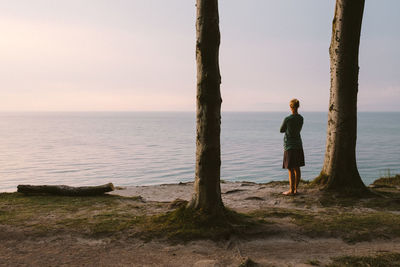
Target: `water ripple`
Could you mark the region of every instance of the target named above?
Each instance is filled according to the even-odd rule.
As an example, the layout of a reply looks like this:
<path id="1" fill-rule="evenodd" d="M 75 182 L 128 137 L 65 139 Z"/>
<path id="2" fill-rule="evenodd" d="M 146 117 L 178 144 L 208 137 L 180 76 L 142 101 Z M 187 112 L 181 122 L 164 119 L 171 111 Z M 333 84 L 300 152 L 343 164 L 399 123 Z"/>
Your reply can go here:
<path id="1" fill-rule="evenodd" d="M 169 183 L 194 180 L 195 144 L 195 117 L 193 113 L 0 113 L 0 191 L 15 191 L 18 184 L 49 184 L 92 185 L 110 182 L 120 185 L 139 185 Z M 287 179 L 287 172 L 281 168 L 282 160 L 282 135 L 278 131 L 282 120 L 288 113 L 224 113 L 221 134 L 221 178 L 227 180 L 246 180 L 258 182 Z M 357 161 L 360 173 L 367 185 L 378 177 L 388 173 L 400 173 L 400 139 L 398 135 L 400 128 L 399 113 L 360 113 L 358 125 Z M 317 176 L 322 168 L 325 147 L 326 129 L 326 113 L 304 113 L 305 123 L 302 133 L 306 162 L 306 167 L 302 168 L 303 178 L 311 179 Z"/>

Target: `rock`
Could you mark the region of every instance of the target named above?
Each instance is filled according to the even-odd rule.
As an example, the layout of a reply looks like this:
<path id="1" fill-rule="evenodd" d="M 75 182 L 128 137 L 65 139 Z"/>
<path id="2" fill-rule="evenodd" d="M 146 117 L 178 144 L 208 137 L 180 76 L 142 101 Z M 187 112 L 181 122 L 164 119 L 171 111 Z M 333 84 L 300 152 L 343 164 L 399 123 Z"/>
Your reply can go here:
<path id="1" fill-rule="evenodd" d="M 263 201 L 264 199 L 264 198 L 256 196 L 251 196 L 244 199 L 247 200 L 256 200 Z"/>
<path id="2" fill-rule="evenodd" d="M 230 194 L 239 192 L 244 191 L 246 190 L 240 189 L 232 189 L 234 190 L 230 190 L 222 194 Z"/>
<path id="3" fill-rule="evenodd" d="M 257 184 L 253 182 L 249 182 L 245 181 L 241 183 L 241 186 L 252 186 Z"/>

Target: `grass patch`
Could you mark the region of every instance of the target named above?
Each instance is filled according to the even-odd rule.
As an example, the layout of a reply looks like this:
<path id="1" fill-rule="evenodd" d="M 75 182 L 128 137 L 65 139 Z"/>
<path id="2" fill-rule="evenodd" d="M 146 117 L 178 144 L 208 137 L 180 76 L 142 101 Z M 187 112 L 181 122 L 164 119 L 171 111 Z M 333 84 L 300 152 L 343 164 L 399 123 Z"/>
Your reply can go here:
<path id="1" fill-rule="evenodd" d="M 139 225 L 143 220 L 144 216 L 136 216 L 132 214 L 123 214 L 116 212 L 107 212 L 105 213 L 100 213 L 100 214 L 88 217 L 84 217 L 70 218 L 59 220 L 56 223 L 60 226 L 57 228 L 69 231 L 73 231 L 90 235 L 109 235 L 119 233 L 125 230 L 132 229 L 132 227 Z"/>
<path id="2" fill-rule="evenodd" d="M 375 186 L 386 186 L 393 187 L 400 186 L 400 174 L 395 175 L 397 176 L 390 177 L 392 176 L 386 177 L 382 177 L 374 181 L 373 184 Z"/>
<path id="3" fill-rule="evenodd" d="M 109 195 L 84 197 L 49 196 L 37 195 L 27 196 L 17 193 L 0 193 L 0 224 L 26 228 L 35 233 L 43 233 L 55 231 L 60 231 L 77 232 L 87 234 L 114 233 L 127 229 L 139 222 L 143 213 L 138 205 L 141 199 L 136 197 L 130 198 Z"/>
<path id="4" fill-rule="evenodd" d="M 354 195 L 342 194 L 334 192 L 323 192 L 318 199 L 319 204 L 323 207 L 329 208 L 330 207 L 350 208 L 353 209 L 354 207 L 369 208 L 377 210 L 396 211 L 400 211 L 400 191 L 391 189 L 381 188 L 377 189 L 371 189 L 364 196 Z"/>
<path id="5" fill-rule="evenodd" d="M 168 203 L 143 203 L 139 197 L 129 198 L 109 195 L 85 197 L 75 197 L 39 195 L 26 196 L 19 193 L 2 193 L 0 197 L 0 225 L 6 225 L 21 229 L 32 235 L 51 235 L 57 232 L 66 232 L 91 236 L 106 235 L 140 237 L 144 239 L 165 238 L 172 240 L 183 240 L 206 239 L 217 240 L 226 239 L 233 235 L 260 233 L 266 229 L 258 226 L 264 226 L 268 225 L 247 216 L 225 208 L 220 216 L 210 216 L 198 211 L 188 209 L 183 205 L 173 211 L 156 215 L 149 215 L 149 211 L 155 211 L 159 212 L 168 208 Z"/>
<path id="6" fill-rule="evenodd" d="M 166 238 L 172 241 L 186 241 L 200 239 L 210 239 L 215 241 L 227 239 L 233 235 L 239 235 L 248 232 L 257 227 L 258 223 L 246 215 L 238 213 L 226 208 L 222 212 L 221 214 L 213 215 L 204 214 L 201 210 L 196 210 L 183 206 L 175 210 L 159 215 L 154 216 L 146 220 L 140 233 L 140 236 L 145 239 L 160 238 Z"/>
<path id="7" fill-rule="evenodd" d="M 320 201 L 321 205 L 317 204 L 319 211 L 315 213 L 314 209 L 289 208 L 270 208 L 262 209 L 245 214 L 240 214 L 226 208 L 219 216 L 207 215 L 199 211 L 186 208 L 186 201 L 179 200 L 171 203 L 143 203 L 140 197 L 129 198 L 109 195 L 85 197 L 45 196 L 27 196 L 17 193 L 0 193 L 0 225 L 6 225 L 25 230 L 29 233 L 48 235 L 58 231 L 88 235 L 138 236 L 144 239 L 161 238 L 184 241 L 200 239 L 222 240 L 234 235 L 244 238 L 260 237 L 277 234 L 283 231 L 293 231 L 293 226 L 297 225 L 300 233 L 312 237 L 332 237 L 341 238 L 350 243 L 385 238 L 400 237 L 400 215 L 391 210 L 400 211 L 400 198 L 380 197 L 375 196 L 361 199 L 337 194 L 327 193 L 316 197 L 293 198 L 302 202 L 303 207 L 309 201 L 318 203 L 316 199 Z M 177 209 L 162 214 L 151 215 L 166 211 L 168 207 Z M 276 227 L 278 223 L 283 223 L 281 227 Z M 287 223 L 292 224 L 285 230 Z M 360 208 L 366 212 L 360 212 L 357 208 Z M 365 206 L 376 210 L 365 209 Z"/>
<path id="8" fill-rule="evenodd" d="M 270 208 L 272 209 L 263 210 L 259 210 L 252 212 L 248 214 L 249 216 L 263 219 L 274 218 L 281 218 L 290 217 L 294 219 L 302 220 L 303 219 L 305 220 L 312 219 L 314 216 L 307 213 L 301 210 L 290 209 L 278 208 Z"/>
<path id="9" fill-rule="evenodd" d="M 275 187 L 285 185 L 289 185 L 289 181 L 287 180 L 283 181 L 271 181 L 264 184 L 265 185 L 272 186 L 270 187 Z"/>
<path id="10" fill-rule="evenodd" d="M 345 207 L 351 207 L 355 206 L 360 203 L 360 197 L 358 196 L 353 196 L 346 194 L 342 194 L 330 192 L 324 192 L 319 198 L 319 203 L 324 207 L 330 207 L 334 206 Z"/>
<path id="11" fill-rule="evenodd" d="M 311 181 L 310 185 L 315 186 L 319 186 L 324 185 L 328 182 L 329 176 L 324 173 L 321 171 L 319 175 Z"/>
<path id="12" fill-rule="evenodd" d="M 249 213 L 249 216 L 261 219 L 284 218 L 288 217 L 292 219 L 292 223 L 300 227 L 302 233 L 313 238 L 326 237 L 331 237 L 340 238 L 349 243 L 353 243 L 381 238 L 387 238 L 400 237 L 400 215 L 393 214 L 389 212 L 356 213 L 350 212 L 339 212 L 336 210 L 327 210 L 323 212 L 315 213 L 308 211 L 293 209 L 286 209 L 274 208 L 266 210 L 260 210 Z"/>
<path id="13" fill-rule="evenodd" d="M 334 258 L 332 263 L 327 266 L 330 267 L 341 267 L 345 266 L 360 267 L 367 267 L 371 266 L 378 267 L 389 267 L 400 266 L 400 253 L 383 253 L 373 256 L 345 256 Z"/>
<path id="14" fill-rule="evenodd" d="M 308 218 L 295 218 L 294 223 L 302 227 L 304 233 L 312 237 L 319 237 L 323 236 L 332 237 L 339 237 L 349 243 L 353 243 L 365 241 L 370 241 L 379 238 L 391 238 L 400 236 L 400 216 L 391 213 L 379 212 L 363 214 L 357 214 L 349 212 L 344 213 L 334 213 L 315 216 L 311 220 Z"/>
<path id="15" fill-rule="evenodd" d="M 396 211 L 400 211 L 400 192 L 397 190 L 389 190 L 380 188 L 378 189 L 373 189 L 372 191 L 378 194 L 377 195 L 377 196 L 373 198 L 366 199 L 366 200 L 362 202 L 362 206 L 367 208 L 371 208 L 377 210 Z"/>

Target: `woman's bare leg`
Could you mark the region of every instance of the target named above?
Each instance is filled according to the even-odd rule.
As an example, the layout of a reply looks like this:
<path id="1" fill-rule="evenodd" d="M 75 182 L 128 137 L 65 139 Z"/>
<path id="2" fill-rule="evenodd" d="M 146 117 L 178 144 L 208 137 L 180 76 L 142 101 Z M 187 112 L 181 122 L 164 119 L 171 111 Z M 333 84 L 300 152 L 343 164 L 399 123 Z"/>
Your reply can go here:
<path id="1" fill-rule="evenodd" d="M 296 184 L 295 175 L 295 169 L 288 169 L 289 176 L 289 180 L 290 190 L 282 193 L 285 195 L 290 195 L 295 193 Z"/>
<path id="2" fill-rule="evenodd" d="M 295 169 L 294 167 L 295 181 L 294 194 L 298 193 L 297 192 L 297 189 L 300 181 L 301 179 L 301 172 L 300 167 L 296 167 Z"/>

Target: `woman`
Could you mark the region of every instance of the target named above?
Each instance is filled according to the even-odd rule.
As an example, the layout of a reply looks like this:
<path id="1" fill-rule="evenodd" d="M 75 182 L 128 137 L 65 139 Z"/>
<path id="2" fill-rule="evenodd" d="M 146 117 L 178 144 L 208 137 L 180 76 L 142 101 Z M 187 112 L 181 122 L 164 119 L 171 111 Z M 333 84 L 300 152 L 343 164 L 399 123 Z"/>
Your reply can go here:
<path id="1" fill-rule="evenodd" d="M 283 168 L 288 169 L 289 174 L 289 178 L 290 190 L 282 193 L 282 194 L 287 195 L 295 195 L 301 178 L 301 174 L 300 167 L 305 165 L 303 148 L 300 133 L 303 123 L 303 117 L 298 113 L 298 109 L 300 105 L 299 100 L 293 98 L 290 102 L 290 107 L 292 114 L 285 118 L 280 129 L 280 133 L 285 133 L 284 138 L 284 149 Z"/>

